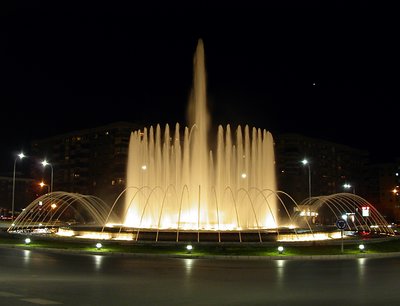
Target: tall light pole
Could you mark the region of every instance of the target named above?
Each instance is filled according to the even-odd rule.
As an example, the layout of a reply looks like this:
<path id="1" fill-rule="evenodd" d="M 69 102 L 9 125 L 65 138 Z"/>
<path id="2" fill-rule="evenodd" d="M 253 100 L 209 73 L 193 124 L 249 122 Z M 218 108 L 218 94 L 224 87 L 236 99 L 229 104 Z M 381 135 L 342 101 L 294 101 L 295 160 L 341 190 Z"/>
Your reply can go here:
<path id="1" fill-rule="evenodd" d="M 352 191 L 354 195 L 355 193 L 355 187 L 352 185 L 348 183 L 346 183 L 342 186 L 346 189 L 348 189 L 352 188 Z"/>
<path id="2" fill-rule="evenodd" d="M 50 193 L 50 189 L 48 188 L 50 188 L 48 184 L 45 184 L 43 181 L 39 183 L 39 185 L 42 189 L 45 185 L 47 188 L 47 193 Z"/>
<path id="3" fill-rule="evenodd" d="M 14 218 L 14 212 L 15 194 L 15 187 L 16 169 L 16 164 L 18 159 L 20 159 L 20 160 L 26 156 L 24 155 L 22 151 L 20 154 L 18 154 L 14 161 L 13 174 L 13 179 L 12 196 L 12 214 L 11 219 L 13 222 Z"/>
<path id="4" fill-rule="evenodd" d="M 49 163 L 48 163 L 46 159 L 42 161 L 42 163 L 43 167 L 50 166 L 51 170 L 51 174 L 50 187 L 50 194 L 53 190 L 53 166 Z"/>
<path id="5" fill-rule="evenodd" d="M 343 188 L 348 189 L 350 189 L 351 187 L 353 195 L 355 195 L 355 187 L 352 185 L 348 183 L 346 183 L 343 186 Z M 356 206 L 355 201 L 353 198 L 353 202 L 354 208 L 353 206 L 354 214 L 356 213 L 356 208 L 357 210 Z"/>
<path id="6" fill-rule="evenodd" d="M 302 161 L 303 165 L 307 166 L 308 168 L 308 179 L 309 195 L 309 199 L 311 199 L 311 174 L 310 163 L 307 159 L 303 159 Z"/>

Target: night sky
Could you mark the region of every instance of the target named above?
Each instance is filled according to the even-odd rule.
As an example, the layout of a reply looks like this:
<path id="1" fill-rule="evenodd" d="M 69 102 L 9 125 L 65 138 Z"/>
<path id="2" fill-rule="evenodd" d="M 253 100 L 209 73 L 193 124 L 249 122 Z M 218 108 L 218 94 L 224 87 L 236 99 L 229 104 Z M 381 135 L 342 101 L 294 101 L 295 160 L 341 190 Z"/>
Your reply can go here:
<path id="1" fill-rule="evenodd" d="M 248 125 L 266 129 L 273 133 L 292 132 L 344 144 L 370 151 L 375 161 L 391 161 L 400 154 L 398 146 L 399 102 L 399 74 L 398 19 L 395 8 L 381 2 L 351 1 L 296 1 L 199 1 L 182 4 L 172 1 L 150 1 L 145 5 L 130 1 L 123 2 L 47 1 L 10 1 L 9 5 L 2 4 L 0 33 L 1 119 L 1 170 L 11 170 L 15 152 L 28 149 L 30 140 L 121 121 L 142 122 L 147 124 L 185 124 L 186 107 L 191 87 L 193 71 L 192 62 L 198 39 L 203 39 L 206 59 L 208 102 L 214 124 Z"/>

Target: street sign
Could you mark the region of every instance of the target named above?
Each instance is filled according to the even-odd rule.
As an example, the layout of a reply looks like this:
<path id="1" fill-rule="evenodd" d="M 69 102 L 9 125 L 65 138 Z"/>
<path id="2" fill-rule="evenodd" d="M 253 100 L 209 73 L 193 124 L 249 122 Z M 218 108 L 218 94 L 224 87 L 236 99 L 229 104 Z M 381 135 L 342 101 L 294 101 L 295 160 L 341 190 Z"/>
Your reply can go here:
<path id="1" fill-rule="evenodd" d="M 338 219 L 336 222 L 336 224 L 337 228 L 341 229 L 345 229 L 346 228 L 346 224 L 347 224 L 345 220 L 343 219 Z"/>
<path id="2" fill-rule="evenodd" d="M 343 254 L 344 248 L 343 243 L 344 229 L 346 228 L 347 222 L 343 219 L 339 219 L 336 221 L 336 225 L 338 229 L 341 229 L 341 251 Z"/>

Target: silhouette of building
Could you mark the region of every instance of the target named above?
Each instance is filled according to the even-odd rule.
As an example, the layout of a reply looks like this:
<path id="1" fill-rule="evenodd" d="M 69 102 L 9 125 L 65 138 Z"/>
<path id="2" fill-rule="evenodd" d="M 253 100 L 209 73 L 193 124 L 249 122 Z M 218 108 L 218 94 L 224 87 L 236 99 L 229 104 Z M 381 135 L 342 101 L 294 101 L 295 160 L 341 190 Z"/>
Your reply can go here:
<path id="1" fill-rule="evenodd" d="M 390 222 L 400 223 L 400 199 L 399 195 L 400 191 L 399 186 L 399 162 L 394 163 L 383 163 L 371 165 L 368 169 L 368 172 L 366 176 L 365 186 L 368 192 L 366 193 L 365 198 L 378 209 L 381 214 Z"/>
<path id="2" fill-rule="evenodd" d="M 322 140 L 303 136 L 298 134 L 282 134 L 275 137 L 275 156 L 277 168 L 278 188 L 289 193 L 298 202 L 303 200 L 309 196 L 309 191 L 308 168 L 302 164 L 302 159 L 307 159 L 309 162 L 311 177 L 311 187 L 312 195 L 316 196 L 321 195 L 327 195 L 340 192 L 352 192 L 344 189 L 343 184 L 348 183 L 357 188 L 357 193 L 362 196 L 364 189 L 362 183 L 364 179 L 364 175 L 368 165 L 369 155 L 367 151 L 356 149 L 343 145 Z"/>
<path id="3" fill-rule="evenodd" d="M 39 156 L 43 156 L 52 164 L 53 168 L 54 182 L 53 191 L 59 190 L 83 194 L 96 195 L 111 204 L 122 191 L 125 187 L 126 181 L 126 166 L 130 133 L 138 128 L 137 125 L 126 122 L 118 122 L 111 124 L 90 129 L 81 130 L 45 139 L 35 140 L 32 144 L 32 150 L 34 155 Z M 39 164 L 36 162 L 36 168 L 33 168 L 32 174 L 38 173 Z"/>
<path id="4" fill-rule="evenodd" d="M 33 201 L 40 191 L 37 185 L 36 187 L 33 178 L 27 178 L 24 174 L 20 172 L 16 172 L 15 184 L 14 201 L 14 216 L 24 207 L 32 201 Z M 6 218 L 11 217 L 12 213 L 13 177 L 13 173 L 7 173 L 0 177 L 0 218 Z"/>
<path id="5" fill-rule="evenodd" d="M 310 163 L 311 183 L 312 196 L 328 195 L 343 192 L 355 193 L 369 202 L 389 221 L 396 222 L 400 221 L 399 176 L 399 161 L 393 163 L 379 164 L 371 164 L 368 151 L 356 149 L 344 145 L 318 139 L 307 137 L 297 134 L 283 134 L 275 136 L 275 155 L 277 169 L 278 189 L 288 192 L 298 203 L 309 197 L 308 168 L 301 163 L 305 157 Z M 350 184 L 350 189 L 344 189 L 344 184 Z"/>

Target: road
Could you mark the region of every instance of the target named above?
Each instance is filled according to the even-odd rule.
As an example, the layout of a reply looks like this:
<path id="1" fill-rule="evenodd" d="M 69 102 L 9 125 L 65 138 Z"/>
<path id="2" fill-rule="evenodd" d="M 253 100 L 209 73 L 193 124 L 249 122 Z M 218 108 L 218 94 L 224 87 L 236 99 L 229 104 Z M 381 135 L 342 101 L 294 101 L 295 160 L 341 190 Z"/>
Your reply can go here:
<path id="1" fill-rule="evenodd" d="M 98 255 L 63 253 L 0 247 L 0 305 L 26 306 L 39 305 L 91 305 L 95 306 L 110 305 L 116 306 L 131 305 L 283 305 L 398 305 L 400 298 L 398 279 L 400 272 L 400 258 L 369 258 L 326 260 L 250 260 L 191 259 L 158 257 L 145 257 Z"/>

